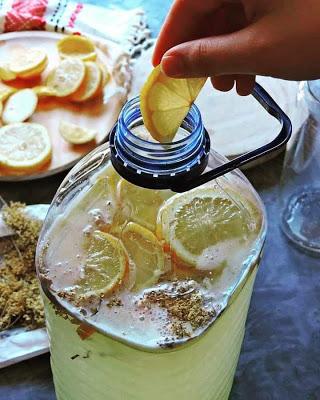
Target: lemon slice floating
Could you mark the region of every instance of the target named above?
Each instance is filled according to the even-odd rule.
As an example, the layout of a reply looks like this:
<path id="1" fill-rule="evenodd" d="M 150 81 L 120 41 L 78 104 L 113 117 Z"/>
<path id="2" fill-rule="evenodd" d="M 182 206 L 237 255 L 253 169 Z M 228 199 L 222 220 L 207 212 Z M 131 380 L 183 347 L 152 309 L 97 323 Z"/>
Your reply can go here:
<path id="1" fill-rule="evenodd" d="M 62 61 L 48 76 L 46 86 L 53 91 L 54 91 L 56 96 L 60 97 L 64 97 L 69 95 L 75 92 L 80 86 L 84 78 L 85 74 L 85 66 L 83 62 L 79 59 L 75 58 L 69 58 Z"/>
<path id="2" fill-rule="evenodd" d="M 11 95 L 5 104 L 2 116 L 2 119 L 5 124 L 15 123 L 22 122 L 28 119 L 35 111 L 37 106 L 38 100 L 37 96 L 32 89 L 22 89 Z"/>
<path id="3" fill-rule="evenodd" d="M 128 267 L 128 257 L 125 249 L 121 241 L 109 234 L 97 230 L 92 235 L 87 251 L 87 256 L 83 272 L 84 274 L 83 278 L 77 283 L 78 287 L 77 292 L 81 295 L 88 297 L 93 296 L 98 296 L 100 297 L 106 295 L 115 288 L 121 284 Z"/>
<path id="4" fill-rule="evenodd" d="M 0 165 L 10 169 L 19 170 L 26 170 L 30 171 L 38 169 L 51 159 L 51 144 L 49 136 L 45 127 L 39 124 L 31 123 L 17 123 L 5 126 L 0 129 Z"/>
<path id="5" fill-rule="evenodd" d="M 163 74 L 158 66 L 152 71 L 142 89 L 140 95 L 140 99 L 141 111 L 145 126 L 149 131 L 153 138 L 162 143 L 171 142 L 182 122 L 206 81 L 206 78 L 176 79 L 170 78 Z"/>
<path id="6" fill-rule="evenodd" d="M 244 200 L 235 199 L 217 188 L 202 187 L 204 188 L 197 188 L 186 193 L 176 195 L 166 202 L 159 212 L 157 224 L 157 236 L 164 239 L 174 253 L 185 265 L 207 270 L 219 268 L 223 261 L 219 255 L 219 249 L 226 253 L 228 247 L 223 247 L 223 242 L 225 245 L 229 242 L 232 249 L 232 240 L 245 241 L 253 227 L 249 226 L 252 219 L 248 218 L 251 208 Z"/>
<path id="7" fill-rule="evenodd" d="M 71 95 L 71 100 L 78 102 L 82 102 L 90 99 L 94 97 L 97 93 L 100 87 L 101 82 L 102 78 L 102 74 L 101 70 L 97 64 L 93 62 L 85 62 L 85 76 L 83 81 L 77 91 Z"/>
<path id="8" fill-rule="evenodd" d="M 9 70 L 21 78 L 29 78 L 40 75 L 45 68 L 47 64 L 47 56 L 45 52 L 41 49 L 33 48 L 19 48 L 13 52 L 12 56 L 9 63 Z"/>
<path id="9" fill-rule="evenodd" d="M 124 228 L 121 238 L 130 257 L 135 264 L 136 276 L 134 289 L 138 290 L 144 287 L 149 287 L 156 283 L 163 272 L 165 268 L 163 252 L 162 248 L 157 238 L 152 232 L 138 224 L 131 222 Z"/>
<path id="10" fill-rule="evenodd" d="M 168 199 L 173 193 L 167 190 L 152 190 L 136 186 L 121 178 L 117 188 L 118 200 L 122 207 L 123 214 L 129 219 L 147 228 L 152 231 L 155 231 L 157 215 L 160 207 L 166 199 Z"/>
<path id="11" fill-rule="evenodd" d="M 73 35 L 71 36 L 67 36 L 60 40 L 57 44 L 58 51 L 61 58 L 74 57 L 78 58 L 85 61 L 95 60 L 97 56 L 94 44 L 91 40 L 86 37 L 77 35 Z"/>
<path id="12" fill-rule="evenodd" d="M 59 132 L 64 139 L 69 143 L 74 144 L 84 144 L 89 142 L 93 140 L 95 137 L 97 133 L 95 130 L 85 128 L 75 124 L 67 122 L 68 121 L 61 121 L 59 125 Z"/>

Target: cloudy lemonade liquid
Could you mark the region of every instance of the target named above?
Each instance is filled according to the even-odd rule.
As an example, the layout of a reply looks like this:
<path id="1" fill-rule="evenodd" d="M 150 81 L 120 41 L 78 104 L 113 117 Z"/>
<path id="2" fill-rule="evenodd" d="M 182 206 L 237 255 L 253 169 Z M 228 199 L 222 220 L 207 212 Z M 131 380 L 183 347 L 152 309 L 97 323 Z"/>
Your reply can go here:
<path id="1" fill-rule="evenodd" d="M 51 361 L 57 398 L 61 400 L 175 399 L 228 399 L 244 333 L 244 327 L 255 275 L 264 238 L 263 210 L 256 195 L 241 174 L 229 175 L 183 194 L 176 194 L 168 190 L 158 191 L 134 186 L 119 176 L 108 161 L 87 179 L 74 186 L 62 200 L 57 197 L 45 225 L 38 250 L 38 271 L 42 286 L 51 348 Z"/>

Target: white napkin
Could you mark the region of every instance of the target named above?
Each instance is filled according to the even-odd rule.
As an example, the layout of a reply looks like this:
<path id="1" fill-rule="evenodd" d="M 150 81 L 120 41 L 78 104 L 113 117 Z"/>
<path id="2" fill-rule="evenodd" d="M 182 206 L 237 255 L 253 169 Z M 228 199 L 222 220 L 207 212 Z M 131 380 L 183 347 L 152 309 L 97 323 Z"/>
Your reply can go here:
<path id="1" fill-rule="evenodd" d="M 106 7 L 101 7 L 89 4 L 84 4 L 67 0 L 4 0 L 0 2 L 0 32 L 8 32 L 30 30 L 45 30 L 66 33 L 83 33 L 96 36 L 106 40 L 110 40 L 120 45 L 128 53 L 133 54 L 146 39 L 150 37 L 150 31 L 147 29 L 144 11 L 138 8 L 130 10 L 124 10 L 113 8 L 107 8 L 108 5 L 106 1 Z"/>

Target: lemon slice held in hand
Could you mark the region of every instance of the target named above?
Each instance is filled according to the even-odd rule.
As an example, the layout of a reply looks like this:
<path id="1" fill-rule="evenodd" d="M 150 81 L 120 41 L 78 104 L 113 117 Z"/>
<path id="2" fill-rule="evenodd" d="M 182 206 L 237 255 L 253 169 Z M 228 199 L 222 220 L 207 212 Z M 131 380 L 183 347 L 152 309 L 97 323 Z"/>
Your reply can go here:
<path id="1" fill-rule="evenodd" d="M 121 238 L 130 257 L 134 263 L 135 267 L 136 275 L 134 289 L 138 290 L 144 287 L 149 287 L 156 283 L 161 275 L 164 271 L 164 259 L 162 247 L 155 235 L 152 232 L 138 224 L 131 222 L 122 230 Z"/>
<path id="2" fill-rule="evenodd" d="M 57 44 L 58 51 L 61 58 L 74 57 L 78 58 L 84 61 L 91 61 L 96 59 L 97 55 L 95 51 L 95 47 L 93 42 L 88 38 L 83 36 L 77 35 L 72 35 L 62 38 Z"/>
<path id="3" fill-rule="evenodd" d="M 78 288 L 77 290 L 78 294 L 85 297 L 96 296 L 100 297 L 106 295 L 116 287 L 121 284 L 126 272 L 128 268 L 128 257 L 125 249 L 121 241 L 110 234 L 98 230 L 92 233 L 87 251 L 87 255 L 83 271 L 83 276 L 79 282 L 77 282 Z"/>
<path id="4" fill-rule="evenodd" d="M 50 160 L 52 147 L 48 133 L 45 127 L 39 124 L 33 123 L 17 123 L 5 126 L 0 129 L 0 166 L 16 170 L 26 170 L 30 171 L 37 170 Z"/>
<path id="5" fill-rule="evenodd" d="M 150 74 L 140 93 L 140 103 L 142 116 L 146 127 L 154 139 L 162 143 L 171 142 L 194 101 L 195 101 L 207 78 L 176 79 L 168 78 L 161 70 L 159 65 Z"/>

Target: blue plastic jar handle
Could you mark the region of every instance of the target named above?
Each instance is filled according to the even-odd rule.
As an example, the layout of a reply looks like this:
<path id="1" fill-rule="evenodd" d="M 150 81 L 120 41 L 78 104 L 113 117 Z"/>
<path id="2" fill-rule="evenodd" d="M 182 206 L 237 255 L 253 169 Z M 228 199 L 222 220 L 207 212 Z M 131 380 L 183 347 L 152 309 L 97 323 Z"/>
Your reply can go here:
<path id="1" fill-rule="evenodd" d="M 179 182 L 171 187 L 172 190 L 176 192 L 184 192 L 194 188 L 219 177 L 235 169 L 243 166 L 261 157 L 269 154 L 281 148 L 285 144 L 287 143 L 291 136 L 292 130 L 292 125 L 290 120 L 288 117 L 271 97 L 258 83 L 256 83 L 252 94 L 259 103 L 265 108 L 267 112 L 278 120 L 282 125 L 281 130 L 277 137 L 269 143 L 259 148 L 238 157 L 222 165 L 191 180 Z"/>

